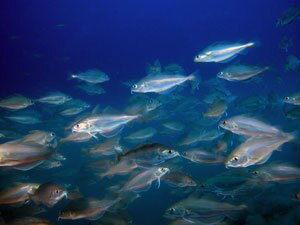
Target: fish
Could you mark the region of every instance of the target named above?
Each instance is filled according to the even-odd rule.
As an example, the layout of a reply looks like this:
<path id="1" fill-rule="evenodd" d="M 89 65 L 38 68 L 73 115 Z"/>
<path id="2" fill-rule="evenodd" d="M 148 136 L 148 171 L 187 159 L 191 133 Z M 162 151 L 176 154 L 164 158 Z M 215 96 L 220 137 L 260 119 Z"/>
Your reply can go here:
<path id="1" fill-rule="evenodd" d="M 286 60 L 285 65 L 284 67 L 286 71 L 295 71 L 299 70 L 300 62 L 299 58 L 294 55 L 289 55 Z"/>
<path id="2" fill-rule="evenodd" d="M 125 160 L 123 160 L 116 163 L 117 164 L 112 165 L 104 172 L 99 175 L 101 178 L 106 177 L 111 177 L 115 175 L 125 175 L 129 173 L 134 170 L 134 169 L 138 167 L 138 165 L 136 163 Z"/>
<path id="3" fill-rule="evenodd" d="M 180 146 L 182 146 L 194 144 L 198 142 L 212 141 L 218 138 L 224 134 L 225 133 L 221 130 L 216 129 L 214 128 L 206 130 L 207 129 L 203 130 L 203 128 L 199 129 L 200 128 L 195 128 L 197 129 L 194 129 L 185 136 L 183 138 L 179 143 Z"/>
<path id="4" fill-rule="evenodd" d="M 194 61 L 195 62 L 215 62 L 220 63 L 229 61 L 236 57 L 238 53 L 239 54 L 245 49 L 249 47 L 253 46 L 256 44 L 254 42 L 251 42 L 247 43 L 243 43 L 245 44 L 239 43 L 215 43 L 205 49 L 197 55 L 195 56 Z"/>
<path id="5" fill-rule="evenodd" d="M 71 100 L 73 98 L 61 92 L 57 91 L 55 92 L 51 92 L 47 95 L 43 97 L 39 98 L 35 100 L 36 102 L 49 104 L 54 105 L 61 105 Z"/>
<path id="6" fill-rule="evenodd" d="M 81 72 L 77 74 L 71 74 L 71 78 L 76 79 L 78 79 L 85 82 L 93 84 L 97 84 L 102 83 L 106 81 L 109 81 L 110 79 L 108 75 L 102 71 L 95 69 L 91 69 L 84 72 Z"/>
<path id="7" fill-rule="evenodd" d="M 182 172 L 174 172 L 176 171 L 165 174 L 162 178 L 162 180 L 168 184 L 169 186 L 174 187 L 181 187 L 179 188 L 188 187 L 193 187 L 197 186 L 197 184 L 195 180 L 190 176 Z"/>
<path id="8" fill-rule="evenodd" d="M 98 139 L 96 135 L 96 134 L 100 134 L 104 137 L 111 137 L 115 136 L 119 133 L 121 132 L 124 127 L 124 125 L 135 119 L 137 119 L 140 115 L 115 114 L 107 114 L 104 113 L 100 114 L 94 114 L 90 116 L 88 116 L 76 122 L 74 126 L 72 128 L 72 132 L 86 133 L 95 138 Z"/>
<path id="9" fill-rule="evenodd" d="M 127 136 L 123 138 L 127 141 L 133 142 L 137 142 L 145 140 L 150 138 L 154 136 L 157 132 L 158 131 L 154 128 L 151 127 L 145 128 L 132 132 Z"/>
<path id="10" fill-rule="evenodd" d="M 211 222 L 207 224 L 214 224 L 223 221 L 225 217 L 232 218 L 235 213 L 241 212 L 248 208 L 243 204 L 239 205 L 235 205 L 225 202 L 221 201 L 205 196 L 201 198 L 194 197 L 190 197 L 182 200 L 176 203 L 166 210 L 165 217 L 174 219 L 176 218 L 180 218 L 184 219 L 188 221 L 191 219 L 197 219 L 204 222 L 208 220 Z"/>
<path id="11" fill-rule="evenodd" d="M 179 153 L 171 148 L 165 145 L 158 143 L 145 143 L 147 144 L 142 144 L 135 147 L 134 149 L 130 150 L 123 154 L 119 154 L 118 156 L 118 160 L 127 160 L 135 163 L 141 166 L 158 165 L 166 161 L 176 157 L 179 156 Z"/>
<path id="12" fill-rule="evenodd" d="M 213 102 L 207 110 L 207 111 L 203 113 L 203 116 L 209 118 L 220 118 L 226 111 L 228 107 L 227 102 L 223 100 L 221 100 L 217 99 L 213 101 Z"/>
<path id="13" fill-rule="evenodd" d="M 217 77 L 228 81 L 244 81 L 249 80 L 266 71 L 270 69 L 270 67 L 266 66 L 262 67 L 258 66 L 247 65 L 243 64 L 235 64 L 237 65 L 232 65 L 219 72 L 217 75 Z"/>
<path id="14" fill-rule="evenodd" d="M 215 154 L 206 150 L 202 150 L 197 148 L 193 149 L 190 149 L 183 152 L 181 154 L 182 157 L 187 159 L 193 162 L 198 163 L 223 163 L 225 159 L 223 156 Z"/>
<path id="15" fill-rule="evenodd" d="M 89 108 L 90 106 L 89 104 L 81 100 L 77 99 L 71 99 L 71 100 L 62 105 L 61 109 L 60 110 L 59 115 L 66 116 L 72 116 L 77 115 Z"/>
<path id="16" fill-rule="evenodd" d="M 36 143 L 36 144 L 48 147 L 55 148 L 57 147 L 57 135 L 52 131 L 35 130 L 31 130 L 28 134 L 17 140 L 17 142 L 28 143 Z"/>
<path id="17" fill-rule="evenodd" d="M 145 77 L 139 81 L 135 84 L 132 85 L 131 90 L 132 93 L 151 93 L 166 94 L 174 90 L 177 86 L 182 84 L 186 82 L 186 81 L 190 81 L 193 90 L 198 88 L 199 81 L 196 72 L 187 76 L 181 75 L 167 74 L 149 75 Z"/>
<path id="18" fill-rule="evenodd" d="M 13 110 L 17 110 L 24 109 L 34 104 L 32 100 L 22 95 L 17 94 L 15 95 L 14 95 L 4 98 L 0 100 L 0 107 L 3 108 Z"/>
<path id="19" fill-rule="evenodd" d="M 138 114 L 143 115 L 147 114 L 155 110 L 160 107 L 163 103 L 158 99 L 154 98 L 150 98 L 150 97 L 144 94 L 138 94 L 131 96 L 128 101 L 128 102 L 124 111 L 127 114 L 134 115 Z"/>
<path id="20" fill-rule="evenodd" d="M 236 134 L 240 135 L 249 136 L 255 136 L 259 135 L 272 136 L 283 132 L 279 130 L 279 129 L 255 118 L 247 115 L 238 115 L 230 118 L 227 118 L 221 121 L 220 120 L 219 126 L 224 129 Z"/>
<path id="21" fill-rule="evenodd" d="M 0 204 L 9 204 L 22 205 L 28 203 L 30 200 L 30 195 L 34 193 L 38 188 L 40 184 L 36 183 L 17 183 L 8 187 L 7 187 L 0 191 Z"/>
<path id="22" fill-rule="evenodd" d="M 293 94 L 292 94 L 288 96 L 284 97 L 284 103 L 286 103 L 298 106 L 300 105 L 300 92 L 298 92 Z"/>
<path id="23" fill-rule="evenodd" d="M 119 136 L 104 140 L 103 142 L 93 147 L 86 150 L 85 150 L 89 155 L 94 156 L 102 155 L 106 156 L 113 155 L 117 153 L 121 153 L 123 150 L 119 143 L 120 142 L 120 138 Z"/>
<path id="24" fill-rule="evenodd" d="M 80 84 L 82 85 L 77 85 L 77 89 L 78 88 L 90 95 L 97 95 L 104 94 L 106 93 L 105 89 L 101 86 L 96 84 Z"/>
<path id="25" fill-rule="evenodd" d="M 152 182 L 157 181 L 158 183 L 158 188 L 160 187 L 160 183 L 161 177 L 162 177 L 170 171 L 170 169 L 166 167 L 152 167 L 154 168 L 147 169 L 141 172 L 140 172 L 129 179 L 119 191 L 120 194 L 123 194 L 125 192 L 135 192 L 137 193 L 146 191 L 150 189 Z"/>
<path id="26" fill-rule="evenodd" d="M 12 141 L 10 142 L 6 142 L 0 145 L 0 167 L 8 167 L 20 170 L 26 171 L 31 169 L 43 163 L 47 159 L 51 157 L 55 153 L 55 149 L 51 147 L 41 145 L 37 143 L 29 142 Z"/>
<path id="27" fill-rule="evenodd" d="M 246 167 L 254 165 L 258 165 L 263 164 L 268 161 L 274 151 L 278 149 L 281 145 L 294 139 L 293 135 L 287 134 L 279 134 L 268 137 L 270 136 L 260 135 L 251 137 L 241 144 L 235 149 L 230 153 L 225 162 L 226 167 Z"/>
<path id="28" fill-rule="evenodd" d="M 10 223 L 7 225 L 55 225 L 49 221 L 48 220 L 34 217 L 21 217 L 23 218 L 19 218 L 14 220 Z"/>
<path id="29" fill-rule="evenodd" d="M 284 26 L 288 24 L 291 24 L 296 18 L 300 16 L 300 7 L 298 6 L 292 6 L 294 7 L 289 7 L 288 9 L 284 11 L 283 15 L 278 19 L 277 19 L 276 23 L 276 27 Z"/>
<path id="30" fill-rule="evenodd" d="M 102 217 L 107 210 L 108 210 L 118 202 L 120 201 L 120 198 L 114 199 L 106 199 L 84 198 L 79 198 L 81 199 L 76 199 L 71 201 L 59 212 L 59 216 L 58 219 L 62 219 L 75 220 L 84 218 L 88 220 L 97 220 Z"/>
<path id="31" fill-rule="evenodd" d="M 288 183 L 298 182 L 300 178 L 300 168 L 290 163 L 282 162 L 272 162 L 268 164 L 261 166 L 250 171 L 254 176 L 254 177 L 266 182 Z"/>
<path id="32" fill-rule="evenodd" d="M 61 186 L 55 183 L 51 182 L 47 182 L 40 185 L 30 197 L 30 199 L 34 201 L 36 203 L 40 203 L 47 206 L 48 207 L 52 207 L 56 204 L 63 198 L 67 196 L 67 191 Z"/>

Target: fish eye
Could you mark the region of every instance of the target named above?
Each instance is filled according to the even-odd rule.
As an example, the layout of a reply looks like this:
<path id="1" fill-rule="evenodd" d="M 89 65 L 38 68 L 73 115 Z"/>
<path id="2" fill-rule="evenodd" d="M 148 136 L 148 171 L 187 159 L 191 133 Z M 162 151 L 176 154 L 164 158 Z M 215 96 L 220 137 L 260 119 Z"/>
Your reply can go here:
<path id="1" fill-rule="evenodd" d="M 238 161 L 239 158 L 237 156 L 233 158 L 234 161 Z"/>
<path id="2" fill-rule="evenodd" d="M 161 172 L 165 172 L 166 170 L 166 169 L 162 167 L 163 168 L 159 168 L 159 169 Z"/>
<path id="3" fill-rule="evenodd" d="M 138 86 L 136 85 L 138 84 L 134 84 L 132 87 L 133 89 L 137 89 Z"/>
<path id="4" fill-rule="evenodd" d="M 52 136 L 55 136 L 55 134 L 56 133 L 52 132 L 51 131 L 50 136 L 54 137 Z"/>
<path id="5" fill-rule="evenodd" d="M 170 154 L 173 152 L 170 148 L 168 151 L 169 155 Z"/>
<path id="6" fill-rule="evenodd" d="M 58 194 L 59 193 L 59 189 L 56 189 L 55 192 L 56 193 Z"/>
<path id="7" fill-rule="evenodd" d="M 227 123 L 227 121 L 225 120 L 221 123 L 224 125 L 228 124 Z"/>
<path id="8" fill-rule="evenodd" d="M 170 211 L 173 212 L 175 211 L 175 208 L 170 208 Z"/>
<path id="9" fill-rule="evenodd" d="M 259 174 L 258 173 L 258 171 L 253 171 L 252 173 L 255 175 Z"/>
<path id="10" fill-rule="evenodd" d="M 79 128 L 81 126 L 78 124 L 76 124 L 76 128 Z"/>
<path id="11" fill-rule="evenodd" d="M 285 100 L 289 100 L 290 98 L 289 97 L 285 97 Z"/>

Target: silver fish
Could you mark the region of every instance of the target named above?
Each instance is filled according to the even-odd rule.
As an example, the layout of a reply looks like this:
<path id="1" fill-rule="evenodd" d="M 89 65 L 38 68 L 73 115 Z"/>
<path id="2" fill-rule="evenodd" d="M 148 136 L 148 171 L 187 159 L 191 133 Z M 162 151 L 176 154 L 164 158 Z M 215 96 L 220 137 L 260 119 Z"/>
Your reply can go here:
<path id="1" fill-rule="evenodd" d="M 71 77 L 72 78 L 78 79 L 86 82 L 89 83 L 95 84 L 105 82 L 110 80 L 109 76 L 105 73 L 99 70 L 95 69 L 90 69 L 92 70 L 87 70 L 87 71 L 76 74 L 72 74 Z"/>
<path id="2" fill-rule="evenodd" d="M 160 180 L 162 176 L 163 176 L 170 171 L 169 168 L 161 167 L 154 167 L 141 172 L 129 179 L 125 185 L 121 188 L 120 193 L 127 192 L 139 192 L 146 191 L 150 188 L 153 181 L 157 180 L 158 184 L 158 189 L 160 186 Z"/>
<path id="3" fill-rule="evenodd" d="M 217 77 L 223 79 L 230 81 L 243 81 L 248 80 L 270 69 L 270 67 L 266 66 L 265 67 L 253 66 L 241 64 L 237 65 L 232 65 L 223 70 L 217 74 Z"/>
<path id="4" fill-rule="evenodd" d="M 248 43 L 244 44 L 238 43 L 216 43 L 208 47 L 200 53 L 194 58 L 194 62 L 226 62 L 232 59 L 238 54 L 242 52 L 245 49 L 249 47 L 254 45 L 253 41 Z"/>
<path id="5" fill-rule="evenodd" d="M 283 101 L 286 103 L 296 105 L 298 105 L 296 106 L 300 105 L 300 92 L 296 92 L 298 93 L 295 93 L 285 97 Z"/>
<path id="6" fill-rule="evenodd" d="M 270 137 L 262 135 L 256 136 L 250 138 L 233 150 L 227 158 L 225 162 L 226 167 L 247 167 L 253 165 L 262 164 L 268 161 L 274 151 L 278 149 L 281 145 L 294 139 L 293 135 L 287 134 L 278 134 Z"/>
<path id="7" fill-rule="evenodd" d="M 32 100 L 22 95 L 13 95 L 0 100 L 0 107 L 7 109 L 17 110 L 26 108 L 34 104 Z"/>
<path id="8" fill-rule="evenodd" d="M 268 136 L 272 136 L 276 134 L 281 133 L 281 131 L 275 127 L 267 124 L 261 121 L 249 116 L 245 115 L 238 115 L 224 120 L 219 123 L 219 126 L 236 134 L 241 135 L 250 136 L 263 135 Z"/>
<path id="9" fill-rule="evenodd" d="M 93 137 L 97 138 L 96 134 L 100 133 L 99 134 L 105 137 L 112 137 L 117 135 L 124 127 L 124 125 L 135 119 L 139 117 L 139 115 L 114 114 L 107 114 L 103 113 L 105 114 L 95 114 L 79 121 L 72 127 L 72 132 L 86 133 Z"/>
<path id="10" fill-rule="evenodd" d="M 45 96 L 35 100 L 36 101 L 41 103 L 45 103 L 55 105 L 60 105 L 65 103 L 66 102 L 70 101 L 72 98 L 69 96 L 61 92 L 57 92 L 52 92 Z"/>
<path id="11" fill-rule="evenodd" d="M 194 73 L 188 76 L 180 75 L 166 74 L 162 74 L 147 76 L 132 86 L 131 91 L 131 92 L 142 93 L 150 93 L 150 92 L 163 94 L 171 91 L 179 85 L 180 85 L 187 81 L 191 81 L 192 83 L 192 89 L 197 89 L 198 87 L 198 79 L 196 75 L 196 73 Z"/>

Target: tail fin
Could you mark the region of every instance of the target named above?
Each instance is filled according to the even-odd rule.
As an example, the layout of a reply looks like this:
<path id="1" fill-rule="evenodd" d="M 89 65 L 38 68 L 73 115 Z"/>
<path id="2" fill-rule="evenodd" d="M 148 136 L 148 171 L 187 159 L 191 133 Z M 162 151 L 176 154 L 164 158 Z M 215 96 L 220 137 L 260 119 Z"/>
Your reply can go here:
<path id="1" fill-rule="evenodd" d="M 77 78 L 79 76 L 76 74 L 70 74 L 69 79 L 69 80 Z"/>
<path id="2" fill-rule="evenodd" d="M 194 91 L 194 90 L 199 88 L 200 78 L 198 71 L 196 71 L 194 72 L 188 76 L 188 78 L 191 82 L 191 87 L 193 91 Z"/>

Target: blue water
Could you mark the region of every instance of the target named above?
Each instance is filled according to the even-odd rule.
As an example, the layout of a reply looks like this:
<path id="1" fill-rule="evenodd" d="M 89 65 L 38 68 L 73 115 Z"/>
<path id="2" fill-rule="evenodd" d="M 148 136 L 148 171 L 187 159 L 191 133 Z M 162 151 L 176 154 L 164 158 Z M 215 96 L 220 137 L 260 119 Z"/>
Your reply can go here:
<path id="1" fill-rule="evenodd" d="M 122 0 L 58 1 L 20 1 L 0 1 L 0 79 L 1 85 L 0 94 L 1 98 L 18 93 L 35 99 L 53 90 L 58 90 L 87 102 L 92 105 L 112 106 L 120 110 L 126 106 L 127 99 L 131 97 L 130 88 L 122 83 L 138 80 L 145 76 L 147 64 L 159 59 L 162 65 L 176 63 L 182 66 L 188 74 L 198 70 L 202 81 L 215 78 L 216 74 L 228 64 L 218 63 L 194 63 L 193 58 L 200 50 L 217 41 L 241 42 L 255 41 L 259 44 L 248 51 L 246 55 L 239 55 L 236 61 L 255 65 L 268 65 L 273 68 L 259 82 L 239 83 L 226 82 L 226 88 L 239 97 L 254 95 L 266 96 L 271 92 L 280 97 L 299 91 L 300 83 L 299 70 L 289 72 L 284 69 L 285 61 L 289 54 L 300 57 L 300 33 L 299 29 L 300 21 L 296 19 L 293 23 L 282 27 L 276 27 L 276 21 L 288 7 L 299 4 L 299 1 L 259 1 L 219 0 L 205 1 L 193 0 L 185 1 L 177 0 L 153 1 L 134 0 L 126 1 Z M 125 211 L 131 215 L 134 224 L 143 225 L 168 224 L 168 220 L 162 217 L 166 207 L 183 198 L 170 192 L 171 188 L 163 184 L 158 190 L 153 186 L 150 191 L 142 193 L 142 197 L 131 203 Z M 30 179 L 39 182 L 48 182 L 46 175 L 70 168 L 79 168 L 86 160 L 86 155 L 81 154 L 80 149 L 86 147 L 84 143 L 73 143 L 61 147 L 59 151 L 67 158 L 62 168 L 46 170 L 16 171 L 12 172 L 29 175 Z M 77 82 L 69 79 L 71 73 L 88 70 L 95 67 L 110 75 L 110 81 L 103 84 L 106 94 L 89 96 L 75 88 Z M 59 178 L 50 177 L 53 181 L 79 187 L 86 197 L 102 197 L 104 188 L 114 184 L 108 178 L 91 185 L 81 180 L 79 173 L 78 177 L 65 176 Z M 213 176 L 225 170 L 224 165 L 208 165 L 188 164 L 185 170 L 199 180 Z M 278 108 L 274 110 L 267 110 L 257 114 L 270 122 L 290 131 L 300 129 L 298 125 L 286 120 Z M 273 153 L 272 160 L 283 160 L 300 164 L 299 144 L 291 144 L 283 148 L 291 151 Z M 57 222 L 57 213 L 67 202 L 61 202 L 39 217 L 50 219 L 55 224 L 89 224 L 88 220 L 69 221 L 65 220 Z M 37 129 L 53 130 L 61 137 L 65 135 L 63 127 L 59 127 L 54 123 L 29 127 L 11 126 L 25 135 L 27 131 Z M 279 42 L 284 35 L 290 37 L 294 43 L 287 53 L 279 49 Z M 208 92 L 202 85 L 194 94 L 187 91 L 186 96 L 192 96 L 201 100 Z M 154 139 L 171 144 L 176 149 L 176 145 L 169 137 L 161 136 Z M 291 208 L 286 207 L 282 212 L 276 212 L 277 216 L 283 218 Z M 125 136 L 135 128 L 128 126 L 120 134 Z M 43 115 L 45 120 L 51 119 L 51 113 Z M 233 109 L 229 108 L 228 115 L 237 114 Z M 235 224 L 246 224 L 245 219 Z M 275 224 L 274 219 L 270 219 L 269 224 Z M 87 181 L 89 175 L 82 175 Z M 295 190 L 300 184 L 293 184 Z M 34 106 L 41 109 L 47 106 Z M 1 115 L 6 115 L 4 109 Z"/>

